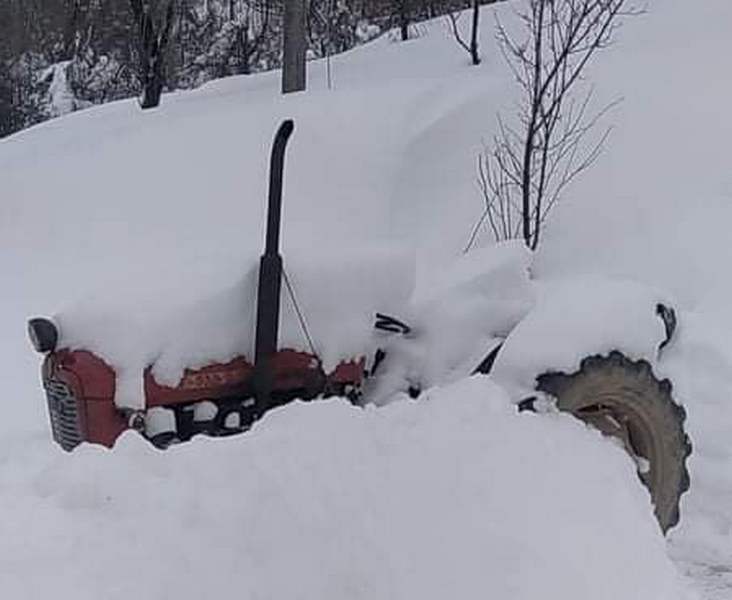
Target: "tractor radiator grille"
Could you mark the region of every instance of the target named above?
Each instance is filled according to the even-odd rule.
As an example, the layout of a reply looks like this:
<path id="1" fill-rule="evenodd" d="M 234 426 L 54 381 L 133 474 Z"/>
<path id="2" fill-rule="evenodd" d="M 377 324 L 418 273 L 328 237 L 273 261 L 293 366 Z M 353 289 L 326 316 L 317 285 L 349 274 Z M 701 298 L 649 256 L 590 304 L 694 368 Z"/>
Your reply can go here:
<path id="1" fill-rule="evenodd" d="M 71 451 L 82 442 L 76 400 L 66 384 L 52 380 L 45 380 L 44 385 L 46 391 L 50 421 L 54 440 L 66 451 Z"/>

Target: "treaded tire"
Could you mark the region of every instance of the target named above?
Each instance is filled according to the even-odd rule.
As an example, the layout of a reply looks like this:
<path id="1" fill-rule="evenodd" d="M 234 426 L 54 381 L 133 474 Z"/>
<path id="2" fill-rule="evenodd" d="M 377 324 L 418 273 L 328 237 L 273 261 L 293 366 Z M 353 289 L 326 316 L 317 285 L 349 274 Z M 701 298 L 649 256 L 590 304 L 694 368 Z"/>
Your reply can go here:
<path id="1" fill-rule="evenodd" d="M 570 413 L 574 416 L 621 440 L 630 455 L 646 459 L 648 468 L 638 471 L 639 478 L 649 490 L 658 522 L 664 534 L 679 522 L 679 503 L 681 495 L 689 489 L 690 481 L 685 459 L 691 454 L 691 443 L 684 430 L 685 410 L 672 399 L 672 384 L 666 379 L 660 380 L 655 377 L 649 364 L 645 360 L 633 361 L 615 350 L 607 356 L 594 356 L 583 359 L 579 371 L 572 374 L 547 372 L 537 378 L 537 389 L 556 398 L 558 409 Z"/>

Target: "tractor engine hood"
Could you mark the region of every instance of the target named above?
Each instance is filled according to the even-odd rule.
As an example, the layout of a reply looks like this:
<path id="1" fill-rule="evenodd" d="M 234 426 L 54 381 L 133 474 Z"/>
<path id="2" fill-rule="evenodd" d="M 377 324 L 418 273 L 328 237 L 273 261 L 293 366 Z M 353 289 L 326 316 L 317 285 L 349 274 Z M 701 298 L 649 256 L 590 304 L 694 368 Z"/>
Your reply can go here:
<path id="1" fill-rule="evenodd" d="M 119 408 L 142 409 L 143 375 L 148 366 L 159 383 L 173 387 L 179 383 L 186 369 L 202 368 L 212 363 L 224 363 L 243 355 L 253 362 L 258 270 L 257 259 L 251 256 L 248 270 L 230 285 L 221 285 L 224 276 L 209 278 L 220 281 L 217 288 L 194 282 L 175 297 L 152 286 L 132 294 L 129 290 L 112 286 L 93 295 L 90 301 L 77 303 L 52 317 L 58 328 L 58 348 L 88 350 L 103 359 L 117 374 L 117 390 L 115 400 Z M 379 244 L 373 247 L 345 248 L 337 255 L 324 255 L 309 249 L 285 247 L 284 274 L 307 326 L 316 353 L 322 359 L 324 368 L 328 373 L 342 361 L 372 354 L 374 314 L 381 311 L 399 315 L 404 313 L 414 289 L 415 272 L 413 251 L 400 245 Z M 279 347 L 304 352 L 314 353 L 296 311 L 288 287 L 282 283 Z"/>

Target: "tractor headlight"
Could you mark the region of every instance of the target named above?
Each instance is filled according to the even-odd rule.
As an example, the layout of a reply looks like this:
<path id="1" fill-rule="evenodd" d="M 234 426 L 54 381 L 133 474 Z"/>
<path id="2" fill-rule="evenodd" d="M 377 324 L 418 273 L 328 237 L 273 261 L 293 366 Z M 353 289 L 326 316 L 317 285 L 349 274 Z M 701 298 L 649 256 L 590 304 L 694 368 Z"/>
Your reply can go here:
<path id="1" fill-rule="evenodd" d="M 41 353 L 48 353 L 55 350 L 58 340 L 58 330 L 55 324 L 48 319 L 42 318 L 35 318 L 28 321 L 28 332 L 30 340 L 35 350 Z"/>

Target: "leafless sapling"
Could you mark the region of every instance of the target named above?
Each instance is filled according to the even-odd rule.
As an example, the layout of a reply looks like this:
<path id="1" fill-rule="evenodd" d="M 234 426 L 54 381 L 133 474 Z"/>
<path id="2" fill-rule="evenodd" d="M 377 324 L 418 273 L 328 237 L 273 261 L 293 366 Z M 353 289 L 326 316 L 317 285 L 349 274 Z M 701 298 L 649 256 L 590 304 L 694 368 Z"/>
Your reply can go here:
<path id="1" fill-rule="evenodd" d="M 517 117 L 511 124 L 499 115 L 497 132 L 478 160 L 478 176 L 485 203 L 483 216 L 471 235 L 468 247 L 472 245 L 480 228 L 487 221 L 496 240 L 522 237 L 528 249 L 536 250 L 547 215 L 569 184 L 596 161 L 610 131 L 609 127 L 591 141 L 587 138 L 601 118 L 617 101 L 593 110 L 593 89 L 587 85 L 579 96 L 574 93 L 593 55 L 610 44 L 622 17 L 640 13 L 627 0 L 527 0 L 523 8 L 515 10 L 518 33 L 514 33 L 497 17 L 497 35 L 499 47 L 521 91 Z"/>

